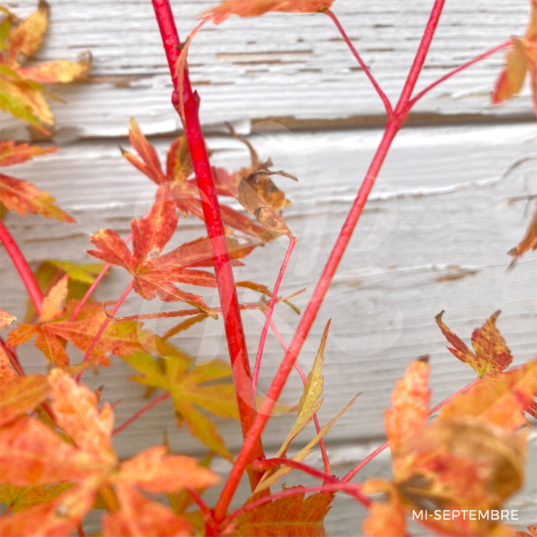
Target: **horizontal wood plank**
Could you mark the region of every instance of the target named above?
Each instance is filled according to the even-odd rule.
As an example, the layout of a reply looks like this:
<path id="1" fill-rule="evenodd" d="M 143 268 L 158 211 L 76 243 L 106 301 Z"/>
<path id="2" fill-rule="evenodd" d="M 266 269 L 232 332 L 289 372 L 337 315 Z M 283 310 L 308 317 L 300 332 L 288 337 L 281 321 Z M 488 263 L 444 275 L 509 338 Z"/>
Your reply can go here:
<path id="1" fill-rule="evenodd" d="M 199 33 L 189 51 L 191 77 L 202 98 L 201 118 L 205 126 L 216 126 L 227 120 L 241 124 L 245 130 L 252 119 L 278 118 L 281 123 L 305 126 L 378 124 L 383 115 L 381 102 L 347 49 L 329 18 L 320 14 L 301 16 L 272 14 L 262 18 L 247 20 L 233 18 L 218 27 L 208 25 Z M 178 130 L 178 119 L 170 104 L 171 83 L 150 1 L 143 0 L 74 2 L 69 0 L 51 0 L 51 29 L 36 59 L 42 61 L 66 57 L 72 59 L 79 51 L 90 50 L 94 58 L 90 84 L 77 84 L 50 88 L 68 104 L 53 103 L 60 140 L 126 135 L 129 116 L 137 117 L 151 134 L 169 133 Z M 395 101 L 401 89 L 428 17 L 432 2 L 379 0 L 372 3 L 338 0 L 334 9 L 369 66 L 390 98 Z M 422 88 L 462 63 L 515 35 L 522 34 L 528 21 L 528 0 L 509 0 L 502 2 L 454 0 L 447 4 L 418 86 Z M 498 54 L 440 86 L 420 102 L 416 109 L 424 120 L 440 121 L 463 114 L 475 122 L 484 117 L 532 117 L 528 91 L 503 107 L 491 107 L 488 96 L 503 63 L 503 54 Z M 189 0 L 172 3 L 183 40 L 195 25 L 200 12 L 214 4 L 213 0 Z M 25 128 L 3 115 L 4 136 L 27 136 Z M 35 8 L 34 0 L 20 0 L 9 7 L 25 16 Z"/>
<path id="2" fill-rule="evenodd" d="M 528 222 L 527 199 L 536 192 L 535 130 L 530 124 L 498 127 L 408 129 L 399 135 L 299 360 L 307 370 L 312 361 L 326 320 L 333 319 L 326 355 L 325 403 L 321 412 L 322 422 L 330 418 L 358 392 L 363 393 L 330 434 L 332 442 L 358 441 L 382 435 L 382 413 L 394 384 L 410 360 L 424 354 L 431 354 L 435 402 L 472 380 L 472 371 L 458 362 L 444 349 L 446 344 L 433 319 L 444 308 L 446 322 L 464 338 L 498 308 L 503 309 L 499 324 L 518 362 L 534 356 L 537 340 L 537 257 L 527 254 L 513 272 L 505 272 L 510 259 L 505 252 L 520 240 Z M 88 234 L 109 226 L 126 235 L 131 217 L 144 213 L 153 196 L 155 186 L 120 157 L 118 150 L 100 142 L 74 145 L 13 169 L 13 173 L 57 194 L 61 205 L 73 213 L 79 223 L 70 225 L 33 217 L 8 216 L 6 222 L 32 263 L 48 258 L 90 260 L 83 252 L 90 247 Z M 287 191 L 294 205 L 284 212 L 299 242 L 281 290 L 285 295 L 307 286 L 307 291 L 294 300 L 299 307 L 304 307 L 332 246 L 381 132 L 369 130 L 310 134 L 262 134 L 251 137 L 262 157 L 273 156 L 276 168 L 283 168 L 299 176 L 298 185 L 282 177 L 275 180 Z M 161 404 L 116 438 L 119 451 L 126 456 L 158 440 L 166 427 L 182 451 L 198 452 L 203 448 L 184 431 L 177 431 L 169 403 Z M 143 404 L 141 387 L 125 381 L 130 369 L 116 359 L 112 368 L 86 377 L 93 386 L 105 385 L 105 397 L 122 400 L 116 411 L 119 424 Z M 221 321 L 206 321 L 177 337 L 177 344 L 202 361 L 227 356 Z M 247 266 L 236 270 L 237 279 L 249 279 L 273 286 L 286 247 L 284 238 L 257 250 L 247 260 Z M 3 250 L 1 260 L 2 296 L 0 307 L 22 317 L 24 288 Z M 243 145 L 227 137 L 209 138 L 215 162 L 236 169 L 249 159 Z M 270 336 L 265 354 L 259 388 L 266 390 L 283 354 L 275 339 Z M 129 280 L 123 270 L 115 269 L 99 290 L 99 299 L 117 298 Z M 122 310 L 127 314 L 148 313 L 177 307 L 132 296 Z M 279 306 L 274 319 L 288 342 L 300 318 L 288 308 Z M 249 312 L 244 315 L 250 354 L 255 355 L 263 315 Z M 292 423 L 292 416 L 285 415 L 272 421 L 265 443 L 275 448 Z M 205 234 L 197 220 L 181 220 L 174 245 Z M 29 345 L 21 349 L 24 363 L 32 369 L 43 367 L 43 358 Z M 291 377 L 282 400 L 295 405 L 301 387 L 298 376 Z M 236 424 L 221 424 L 232 449 L 239 448 Z M 162 320 L 146 326 L 161 333 L 174 323 Z M 254 292 L 241 291 L 242 300 L 256 300 Z M 215 292 L 204 293 L 210 304 L 218 304 Z M 170 140 L 161 140 L 157 145 L 162 155 Z"/>

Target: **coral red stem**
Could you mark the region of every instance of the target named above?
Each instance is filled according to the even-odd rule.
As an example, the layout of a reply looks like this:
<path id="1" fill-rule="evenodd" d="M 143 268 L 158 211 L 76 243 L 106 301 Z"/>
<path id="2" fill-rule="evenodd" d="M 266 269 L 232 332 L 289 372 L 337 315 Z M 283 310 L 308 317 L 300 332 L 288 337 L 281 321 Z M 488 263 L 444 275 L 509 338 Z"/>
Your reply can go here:
<path id="1" fill-rule="evenodd" d="M 4 339 L 0 336 L 0 345 L 5 351 L 12 366 L 19 376 L 25 376 L 25 372 L 22 366 L 19 361 L 16 352 L 13 350 L 17 347 L 8 348 Z"/>
<path id="2" fill-rule="evenodd" d="M 341 481 L 338 478 L 327 473 L 324 473 L 312 467 L 301 462 L 285 458 L 272 458 L 270 459 L 260 460 L 253 463 L 252 468 L 259 470 L 264 470 L 272 468 L 275 466 L 285 465 L 301 471 L 322 480 L 326 483 L 337 483 Z"/>
<path id="3" fill-rule="evenodd" d="M 445 0 L 436 0 L 417 52 L 396 108 L 388 120 L 384 134 L 355 200 L 348 215 L 301 321 L 270 387 L 257 417 L 229 475 L 215 509 L 215 519 L 219 521 L 223 520 L 246 466 L 251 459 L 251 453 L 265 426 L 278 399 L 318 312 L 333 277 L 350 239 L 393 140 L 406 119 L 408 112 L 407 104 L 415 86 L 439 21 Z"/>
<path id="4" fill-rule="evenodd" d="M 388 98 L 365 63 L 362 59 L 349 38 L 346 33 L 335 14 L 332 11 L 328 10 L 324 12 L 329 16 L 336 26 L 347 46 L 363 70 L 377 92 L 383 103 L 388 117 L 392 114 L 392 106 Z"/>
<path id="5" fill-rule="evenodd" d="M 112 317 L 114 316 L 119 308 L 133 288 L 133 279 L 131 281 L 125 290 L 112 309 L 110 313 L 103 322 L 101 326 L 91 342 L 82 361 L 82 363 L 86 362 L 90 357 L 93 350 L 97 344 L 101 336 L 110 322 Z M 76 378 L 77 382 L 81 382 L 80 381 L 83 371 L 81 371 Z"/>
<path id="6" fill-rule="evenodd" d="M 344 482 L 348 482 L 369 462 L 389 446 L 389 442 L 385 442 L 371 453 L 343 477 L 341 481 Z M 478 383 L 480 379 L 478 378 L 473 381 L 433 407 L 429 413 L 433 414 L 447 404 L 458 395 L 467 391 Z"/>
<path id="7" fill-rule="evenodd" d="M 255 393 L 257 385 L 264 347 L 268 331 L 270 325 L 280 286 L 295 245 L 296 245 L 296 239 L 294 238 L 289 240 L 289 244 L 283 261 L 275 284 L 269 304 L 259 343 L 258 349 L 256 357 L 252 381 L 254 393 Z"/>
<path id="8" fill-rule="evenodd" d="M 173 100 L 177 107 L 180 94 L 184 107 L 183 125 L 200 193 L 205 222 L 211 245 L 228 346 L 237 396 L 243 437 L 250 437 L 249 433 L 257 414 L 247 350 L 244 332 L 230 259 L 219 205 L 205 143 L 199 119 L 199 95 L 192 91 L 187 68 L 181 76 L 183 83 L 179 88 L 179 79 L 176 68 L 180 53 L 180 42 L 170 5 L 168 0 L 152 0 L 172 78 L 175 93 Z M 248 453 L 247 463 L 264 456 L 260 435 L 256 435 Z M 259 481 L 261 475 L 249 473 L 250 483 L 253 491 Z"/>
<path id="9" fill-rule="evenodd" d="M 411 109 L 414 106 L 416 102 L 422 98 L 426 94 L 441 83 L 462 71 L 484 59 L 508 47 L 512 46 L 512 41 L 510 40 L 479 55 L 446 74 L 425 88 L 410 100 L 408 104 Z"/>
<path id="10" fill-rule="evenodd" d="M 152 408 L 168 398 L 170 396 L 170 392 L 167 392 L 150 402 L 132 416 L 125 421 L 124 423 L 113 430 L 112 435 L 116 435 L 122 431 L 135 421 L 142 415 Z"/>
<path id="11" fill-rule="evenodd" d="M 43 295 L 27 261 L 11 234 L 2 221 L 0 219 L 0 239 L 18 271 L 38 314 L 41 315 L 42 309 Z"/>

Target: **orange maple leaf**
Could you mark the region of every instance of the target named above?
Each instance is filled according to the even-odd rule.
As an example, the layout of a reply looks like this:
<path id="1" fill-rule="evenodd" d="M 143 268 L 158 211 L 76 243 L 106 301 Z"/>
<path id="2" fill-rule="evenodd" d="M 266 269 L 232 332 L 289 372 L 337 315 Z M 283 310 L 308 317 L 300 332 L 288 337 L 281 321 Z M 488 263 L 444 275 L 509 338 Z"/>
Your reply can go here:
<path id="1" fill-rule="evenodd" d="M 428 516 L 419 522 L 438 532 L 454 536 L 479 536 L 502 535 L 511 530 L 499 522 L 489 521 L 474 521 L 455 517 L 439 520 L 432 516 L 435 510 L 450 511 L 469 509 L 485 511 L 499 508 L 504 501 L 521 487 L 523 480 L 526 438 L 514 431 L 527 422 L 524 415 L 537 387 L 537 359 L 503 374 L 496 379 L 485 377 L 468 392 L 457 395 L 432 424 L 426 425 L 427 402 L 429 395 L 427 385 L 428 365 L 422 361 L 410 365 L 403 379 L 397 383 L 392 399 L 394 407 L 386 413 L 386 427 L 390 442 L 396 442 L 393 451 L 394 484 L 384 482 L 371 484 L 372 492 L 382 491 L 385 498 L 367 524 L 367 537 L 376 537 L 382 529 L 380 514 L 389 516 L 397 522 L 393 535 L 404 536 L 404 524 L 401 520 L 400 503 L 408 510 L 429 512 Z M 409 419 L 404 413 L 408 403 Z"/>
<path id="2" fill-rule="evenodd" d="M 46 306 L 37 324 L 25 323 L 19 323 L 17 327 L 9 333 L 6 343 L 8 349 L 26 342 L 36 336 L 35 344 L 37 348 L 43 352 L 48 360 L 60 367 L 64 367 L 69 364 L 69 357 L 65 349 L 65 339 L 82 351 L 86 352 L 106 318 L 106 314 L 101 303 L 90 303 L 85 306 L 75 322 L 68 321 L 78 302 L 71 299 L 64 309 L 60 306 L 67 293 L 67 285 L 68 275 L 65 275 L 51 290 L 43 302 Z M 147 330 L 142 328 L 142 322 L 127 320 L 109 323 L 92 352 L 90 359 L 96 360 L 102 365 L 110 365 L 109 354 L 120 356 L 148 348 L 154 338 L 153 334 Z"/>
<path id="3" fill-rule="evenodd" d="M 475 370 L 479 377 L 483 377 L 487 376 L 496 377 L 510 365 L 513 359 L 511 352 L 507 346 L 505 341 L 496 327 L 496 321 L 501 311 L 495 312 L 484 324 L 481 328 L 476 328 L 472 334 L 472 343 L 475 353 L 471 351 L 461 339 L 457 336 L 443 323 L 442 318 L 444 312 L 442 311 L 435 318 L 438 325 L 444 335 L 448 341 L 454 347 L 448 347 L 449 351 L 461 361 L 467 364 Z"/>
<path id="4" fill-rule="evenodd" d="M 403 378 L 397 381 L 391 397 L 392 408 L 385 412 L 384 422 L 387 435 L 393 452 L 397 453 L 404 441 L 416 435 L 424 429 L 429 415 L 429 404 L 431 392 L 428 387 L 429 377 L 429 366 L 426 359 L 411 362 L 407 369 Z"/>
<path id="5" fill-rule="evenodd" d="M 529 72 L 530 82 L 535 113 L 537 113 L 537 0 L 530 0 L 531 10 L 530 21 L 525 34 L 522 38 L 512 37 L 513 47 L 507 52 L 505 60 L 505 66 L 498 79 L 492 95 L 492 103 L 498 104 L 510 98 L 519 93 L 523 86 L 527 72 Z"/>
<path id="6" fill-rule="evenodd" d="M 323 522 L 330 509 L 330 505 L 334 496 L 328 493 L 318 493 L 305 498 L 305 494 L 298 494 L 278 499 L 263 506 L 240 515 L 236 520 L 234 525 L 238 535 L 245 537 L 256 537 L 260 536 L 269 537 L 291 536 L 296 537 L 327 537 Z M 299 486 L 290 490 L 303 488 Z"/>
<path id="7" fill-rule="evenodd" d="M 521 256 L 525 253 L 531 250 L 537 250 L 537 203 L 536 205 L 535 212 L 530 222 L 529 226 L 525 235 L 521 242 L 514 248 L 509 251 L 508 254 L 513 256 L 513 260 L 512 260 L 509 268 L 513 268 L 516 263 Z"/>
<path id="8" fill-rule="evenodd" d="M 329 9 L 334 0 L 227 0 L 214 7 L 209 9 L 202 13 L 201 18 L 210 17 L 215 24 L 219 24 L 223 22 L 232 15 L 237 15 L 243 17 L 257 17 L 269 12 L 304 13 L 310 13 L 321 12 Z"/>
<path id="9" fill-rule="evenodd" d="M 145 528 L 150 522 L 146 517 L 159 518 L 162 524 L 179 519 L 169 509 L 154 503 L 135 490 L 139 488 L 151 493 L 173 492 L 189 487 L 207 487 L 215 484 L 219 478 L 211 471 L 198 465 L 196 460 L 185 456 L 168 455 L 164 446 L 153 447 L 124 462 L 119 461 L 111 443 L 113 424 L 113 411 L 108 402 L 99 410 L 97 396 L 84 385 L 79 385 L 66 372 L 55 368 L 49 376 L 51 404 L 56 424 L 69 438 L 71 443 L 65 441 L 49 427 L 35 418 L 25 417 L 2 429 L 0 440 L 0 475 L 3 482 L 17 486 L 49 485 L 64 481 L 74 482 L 74 486 L 52 501 L 2 519 L 0 529 L 2 535 L 30 537 L 40 535 L 59 537 L 68 536 L 91 508 L 98 491 L 109 484 L 117 490 L 121 509 L 104 522 L 109 536 L 131 516 L 132 528 Z M 180 519 L 181 529 L 189 528 L 188 523 Z"/>
<path id="10" fill-rule="evenodd" d="M 8 210 L 18 212 L 21 216 L 25 216 L 29 213 L 34 214 L 40 214 L 48 218 L 52 217 L 62 221 L 74 222 L 73 218 L 54 204 L 55 200 L 48 192 L 39 190 L 31 183 L 0 173 L 0 200 Z M 36 156 L 54 152 L 58 149 L 54 147 L 46 147 L 32 146 L 23 143 L 17 144 L 13 141 L 2 141 L 0 145 L 0 167 L 9 166 L 27 161 Z"/>
<path id="11" fill-rule="evenodd" d="M 291 234 L 283 219 L 276 211 L 291 203 L 266 175 L 262 176 L 257 173 L 260 164 L 253 148 L 249 145 L 252 151 L 252 163 L 257 163 L 236 174 L 230 174 L 222 168 L 212 168 L 216 191 L 219 196 L 236 198 L 248 212 L 258 219 L 263 226 L 257 225 L 247 216 L 226 205 L 220 205 L 222 219 L 226 227 L 226 233 L 230 234 L 232 229 L 239 231 L 250 237 L 266 242 L 274 239 L 282 233 Z M 143 134 L 135 121 L 131 119 L 129 138 L 133 147 L 137 152 L 140 158 L 121 148 L 123 156 L 135 167 L 158 185 L 169 184 L 172 199 L 179 210 L 185 216 L 190 214 L 204 221 L 204 216 L 200 198 L 200 193 L 195 178 L 188 179 L 194 173 L 185 136 L 178 137 L 170 146 L 166 160 L 166 172 L 163 171 L 156 149 Z M 244 184 L 243 175 L 257 178 L 255 184 Z M 256 209 L 260 214 L 256 215 Z"/>
<path id="12" fill-rule="evenodd" d="M 32 410 L 45 400 L 48 394 L 49 388 L 48 382 L 46 377 L 38 374 L 21 377 L 15 376 L 13 371 L 6 361 L 5 352 L 2 348 L 0 351 L 0 359 L 2 374 L 0 381 L 1 385 L 0 408 L 0 426 L 6 425 L 27 412 Z"/>
<path id="13" fill-rule="evenodd" d="M 40 46 L 48 26 L 49 5 L 44 0 L 40 0 L 38 10 L 20 23 L 16 17 L 7 11 L 7 17 L 3 22 L 2 43 L 0 61 L 0 84 L 2 88 L 2 93 L 0 101 L 0 108 L 11 113 L 20 119 L 38 128 L 45 133 L 49 133 L 41 124 L 54 125 L 54 117 L 44 96 L 44 88 L 40 83 L 66 83 L 86 78 L 91 64 L 91 56 L 86 52 L 76 63 L 63 60 L 23 68 L 21 64 L 25 59 L 34 55 Z"/>
<path id="14" fill-rule="evenodd" d="M 91 241 L 99 250 L 89 250 L 88 253 L 108 263 L 126 268 L 133 276 L 134 290 L 146 300 L 152 300 L 158 295 L 164 302 L 181 301 L 189 303 L 205 311 L 210 310 L 200 296 L 180 290 L 172 282 L 209 287 L 216 287 L 216 280 L 213 274 L 208 272 L 189 268 L 194 261 L 192 255 L 193 244 L 184 245 L 161 256 L 161 251 L 171 238 L 177 226 L 177 216 L 174 204 L 170 197 L 167 185 L 159 187 L 156 201 L 148 215 L 142 219 L 134 219 L 131 224 L 133 240 L 133 249 L 132 253 L 118 234 L 110 229 L 101 230 L 96 234 L 91 236 Z M 206 250 L 200 256 L 206 257 Z"/>

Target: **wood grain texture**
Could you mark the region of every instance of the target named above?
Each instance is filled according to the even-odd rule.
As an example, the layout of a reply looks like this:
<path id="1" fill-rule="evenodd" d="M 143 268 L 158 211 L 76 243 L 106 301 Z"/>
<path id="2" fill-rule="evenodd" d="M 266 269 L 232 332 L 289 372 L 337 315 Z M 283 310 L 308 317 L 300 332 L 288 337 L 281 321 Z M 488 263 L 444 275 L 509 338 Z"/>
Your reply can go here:
<path id="1" fill-rule="evenodd" d="M 322 15 L 274 15 L 248 20 L 233 18 L 218 27 L 209 24 L 199 33 L 190 49 L 191 77 L 202 98 L 201 117 L 205 126 L 273 117 L 301 126 L 380 123 L 383 114 L 382 105 L 329 19 Z M 51 0 L 51 31 L 36 59 L 74 58 L 78 52 L 90 49 L 94 58 L 91 79 L 95 84 L 76 84 L 52 89 L 69 105 L 54 104 L 57 123 L 64 139 L 126 135 L 129 117 L 135 115 L 145 124 L 147 133 L 169 133 L 178 129 L 178 120 L 170 105 L 171 83 L 150 2 L 143 0 L 128 0 L 119 2 Z M 379 0 L 372 3 L 338 0 L 333 7 L 358 49 L 390 98 L 395 100 L 399 94 L 428 17 L 432 2 Z M 418 86 L 422 88 L 457 66 L 525 29 L 529 6 L 528 0 L 507 0 L 502 2 L 453 0 L 447 5 Z M 479 120 L 487 116 L 527 116 L 531 114 L 528 93 L 499 108 L 490 106 L 489 94 L 503 62 L 503 54 L 498 54 L 440 86 L 416 108 L 425 121 L 445 121 L 451 116 L 465 114 Z M 185 39 L 201 11 L 215 3 L 211 0 L 188 0 L 172 3 L 181 37 Z M 35 7 L 34 0 L 20 0 L 9 5 L 22 14 L 29 14 Z M 20 137 L 25 137 L 25 128 L 3 116 L 4 131 L 15 130 Z"/>
<path id="2" fill-rule="evenodd" d="M 331 317 L 333 327 L 327 344 L 325 402 L 320 416 L 325 422 L 357 392 L 364 392 L 330 435 L 333 442 L 351 442 L 382 435 L 382 415 L 394 383 L 409 361 L 422 354 L 431 354 L 436 402 L 472 379 L 472 371 L 456 361 L 446 350 L 433 316 L 445 308 L 445 321 L 464 338 L 498 308 L 504 309 L 498 323 L 519 362 L 534 355 L 537 341 L 537 258 L 528 254 L 512 273 L 505 272 L 510 259 L 505 252 L 520 240 L 530 215 L 525 214 L 528 197 L 536 192 L 535 128 L 529 124 L 512 126 L 411 129 L 400 133 L 340 268 L 300 360 L 306 368 L 311 364 L 325 322 Z M 46 258 L 90 259 L 82 253 L 89 247 L 88 234 L 108 226 L 126 234 L 131 217 L 144 213 L 153 195 L 154 185 L 122 159 L 117 149 L 101 142 L 72 145 L 53 155 L 19 166 L 16 174 L 58 194 L 60 204 L 79 220 L 73 225 L 11 215 L 5 221 L 33 263 Z M 258 135 L 251 137 L 263 157 L 273 156 L 276 168 L 284 168 L 300 177 L 296 185 L 284 178 L 276 179 L 288 192 L 294 205 L 286 211 L 287 221 L 300 239 L 281 290 L 285 295 L 306 286 L 308 291 L 294 300 L 302 308 L 306 303 L 342 223 L 381 131 L 367 130 L 335 133 Z M 116 443 L 124 456 L 158 439 L 165 426 L 183 451 L 198 452 L 201 446 L 184 432 L 176 432 L 170 405 L 162 404 L 119 436 Z M 118 424 L 142 405 L 142 388 L 124 382 L 129 369 L 117 360 L 112 368 L 87 379 L 97 386 L 104 383 L 106 394 L 120 393 L 121 403 L 117 408 Z M 203 361 L 226 354 L 221 322 L 211 321 L 194 327 L 176 340 L 180 346 Z M 284 238 L 255 252 L 235 274 L 238 280 L 247 278 L 272 285 L 285 251 Z M 24 288 L 2 251 L 2 309 L 22 316 L 20 297 Z M 230 168 L 242 166 L 248 158 L 243 146 L 227 137 L 214 137 L 208 143 L 215 151 L 214 161 Z M 269 338 L 259 387 L 266 389 L 282 355 L 274 338 Z M 99 298 L 118 297 L 128 280 L 119 268 L 101 285 Z M 285 339 L 289 340 L 299 317 L 285 306 L 277 308 L 276 321 Z M 254 356 L 262 321 L 261 313 L 244 314 L 249 347 Z M 148 303 L 134 296 L 122 310 L 132 314 L 175 308 L 155 301 Z M 273 420 L 265 443 L 275 448 L 290 424 L 290 415 Z M 204 234 L 202 226 L 194 219 L 180 220 L 177 244 Z M 299 381 L 297 376 L 290 379 L 284 400 L 295 404 Z M 222 424 L 232 448 L 238 448 L 235 423 Z M 23 348 L 24 363 L 44 364 L 32 349 Z M 160 321 L 147 326 L 162 333 L 172 322 Z M 211 289 L 205 296 L 211 305 L 218 302 Z M 162 155 L 170 140 L 162 140 L 157 145 Z M 244 301 L 257 298 L 248 290 L 242 293 Z"/>

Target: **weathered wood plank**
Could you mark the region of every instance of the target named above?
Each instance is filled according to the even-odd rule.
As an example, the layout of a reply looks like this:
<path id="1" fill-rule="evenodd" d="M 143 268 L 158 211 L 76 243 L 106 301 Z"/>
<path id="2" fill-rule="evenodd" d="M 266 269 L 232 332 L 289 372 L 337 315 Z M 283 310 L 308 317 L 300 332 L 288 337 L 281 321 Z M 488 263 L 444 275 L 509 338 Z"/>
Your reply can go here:
<path id="1" fill-rule="evenodd" d="M 219 27 L 207 26 L 197 37 L 190 51 L 191 76 L 202 97 L 202 122 L 208 126 L 227 121 L 247 121 L 257 118 L 277 117 L 288 123 L 301 122 L 305 125 L 340 124 L 360 124 L 382 115 L 382 104 L 345 46 L 332 23 L 323 15 L 308 16 L 271 15 L 251 20 L 231 19 Z M 148 133 L 171 133 L 179 127 L 177 117 L 170 105 L 171 84 L 150 2 L 144 0 L 75 2 L 66 0 L 52 0 L 51 30 L 37 60 L 76 56 L 77 52 L 88 49 L 94 54 L 93 84 L 69 85 L 52 89 L 69 104 L 53 104 L 62 138 L 117 136 L 126 134 L 129 117 L 135 115 L 144 123 Z M 349 33 L 391 99 L 397 99 L 428 17 L 432 2 L 395 2 L 384 0 L 368 3 L 339 0 L 333 6 Z M 525 29 L 528 11 L 528 0 L 510 0 L 502 2 L 454 0 L 447 5 L 418 87 L 423 87 L 465 61 Z M 500 108 L 491 107 L 488 96 L 503 61 L 501 53 L 466 72 L 438 88 L 415 109 L 425 117 L 469 114 L 475 119 L 482 115 L 531 115 L 531 108 L 527 94 Z M 194 26 L 197 14 L 214 4 L 213 0 L 189 0 L 172 3 L 183 39 Z M 26 129 L 2 115 L 6 137 L 16 131 L 22 138 Z M 34 0 L 20 0 L 9 6 L 23 14 L 29 14 L 35 7 Z"/>
<path id="2" fill-rule="evenodd" d="M 504 309 L 499 324 L 518 361 L 534 356 L 537 340 L 537 258 L 528 254 L 511 274 L 505 271 L 510 258 L 504 253 L 520 239 L 527 223 L 524 198 L 536 192 L 535 160 L 522 160 L 535 154 L 535 128 L 529 124 L 498 127 L 411 129 L 400 133 L 358 228 L 299 361 L 307 368 L 312 360 L 326 319 L 332 318 L 332 329 L 327 348 L 325 402 L 320 418 L 325 422 L 357 392 L 364 392 L 330 435 L 332 442 L 356 441 L 382 435 L 382 413 L 396 378 L 400 376 L 409 360 L 425 353 L 432 356 L 434 397 L 436 402 L 472 379 L 472 373 L 450 355 L 432 317 L 445 308 L 448 324 L 465 338 L 495 310 Z M 88 234 L 106 225 L 126 234 L 131 217 L 142 214 L 153 196 L 154 186 L 120 157 L 118 150 L 101 143 L 79 144 L 13 169 L 14 173 L 56 193 L 62 206 L 73 213 L 79 222 L 71 226 L 33 217 L 25 220 L 11 214 L 6 221 L 33 263 L 46 258 L 87 259 L 82 252 L 89 247 Z M 253 139 L 263 158 L 272 154 L 276 165 L 299 175 L 299 185 L 285 185 L 295 206 L 286 211 L 289 223 L 300 239 L 281 292 L 289 293 L 308 285 L 308 291 L 294 301 L 301 307 L 306 304 L 342 223 L 381 131 L 372 130 L 335 133 L 260 135 Z M 171 406 L 164 402 L 117 438 L 117 447 L 124 456 L 157 441 L 165 427 L 183 451 L 199 452 L 201 446 L 185 432 L 176 432 Z M 122 400 L 116 411 L 119 424 L 142 405 L 142 388 L 125 382 L 129 369 L 117 360 L 112 368 L 87 379 L 96 386 L 105 384 L 105 397 Z M 227 355 L 220 321 L 198 325 L 176 340 L 179 345 L 203 361 Z M 285 250 L 285 238 L 253 253 L 245 267 L 237 270 L 237 279 L 250 279 L 272 285 Z M 22 316 L 20 298 L 25 292 L 4 251 L 1 260 L 2 294 L 0 308 Z M 208 143 L 216 150 L 215 162 L 238 167 L 248 159 L 243 147 L 230 138 L 213 138 Z M 259 386 L 266 389 L 282 355 L 276 341 L 269 337 Z M 118 297 L 128 280 L 118 268 L 102 286 L 99 298 Z M 244 314 L 250 352 L 254 355 L 263 317 L 256 312 Z M 271 423 L 266 442 L 269 447 L 277 446 L 293 418 L 285 415 Z M 175 307 L 132 297 L 122 311 L 133 314 Z M 283 306 L 276 313 L 276 323 L 288 341 L 299 317 Z M 176 243 L 204 234 L 196 221 L 182 220 Z M 30 346 L 20 350 L 31 370 L 43 366 L 43 359 Z M 225 422 L 222 428 L 233 449 L 238 447 L 237 425 Z M 298 377 L 291 378 L 283 400 L 294 404 L 299 390 Z M 171 325 L 170 321 L 147 325 L 161 332 Z M 512 172 L 503 176 L 515 162 L 524 162 Z M 170 141 L 162 140 L 158 145 L 161 153 Z M 206 298 L 216 304 L 216 295 L 209 293 Z M 244 292 L 243 299 L 253 299 L 251 292 Z"/>

